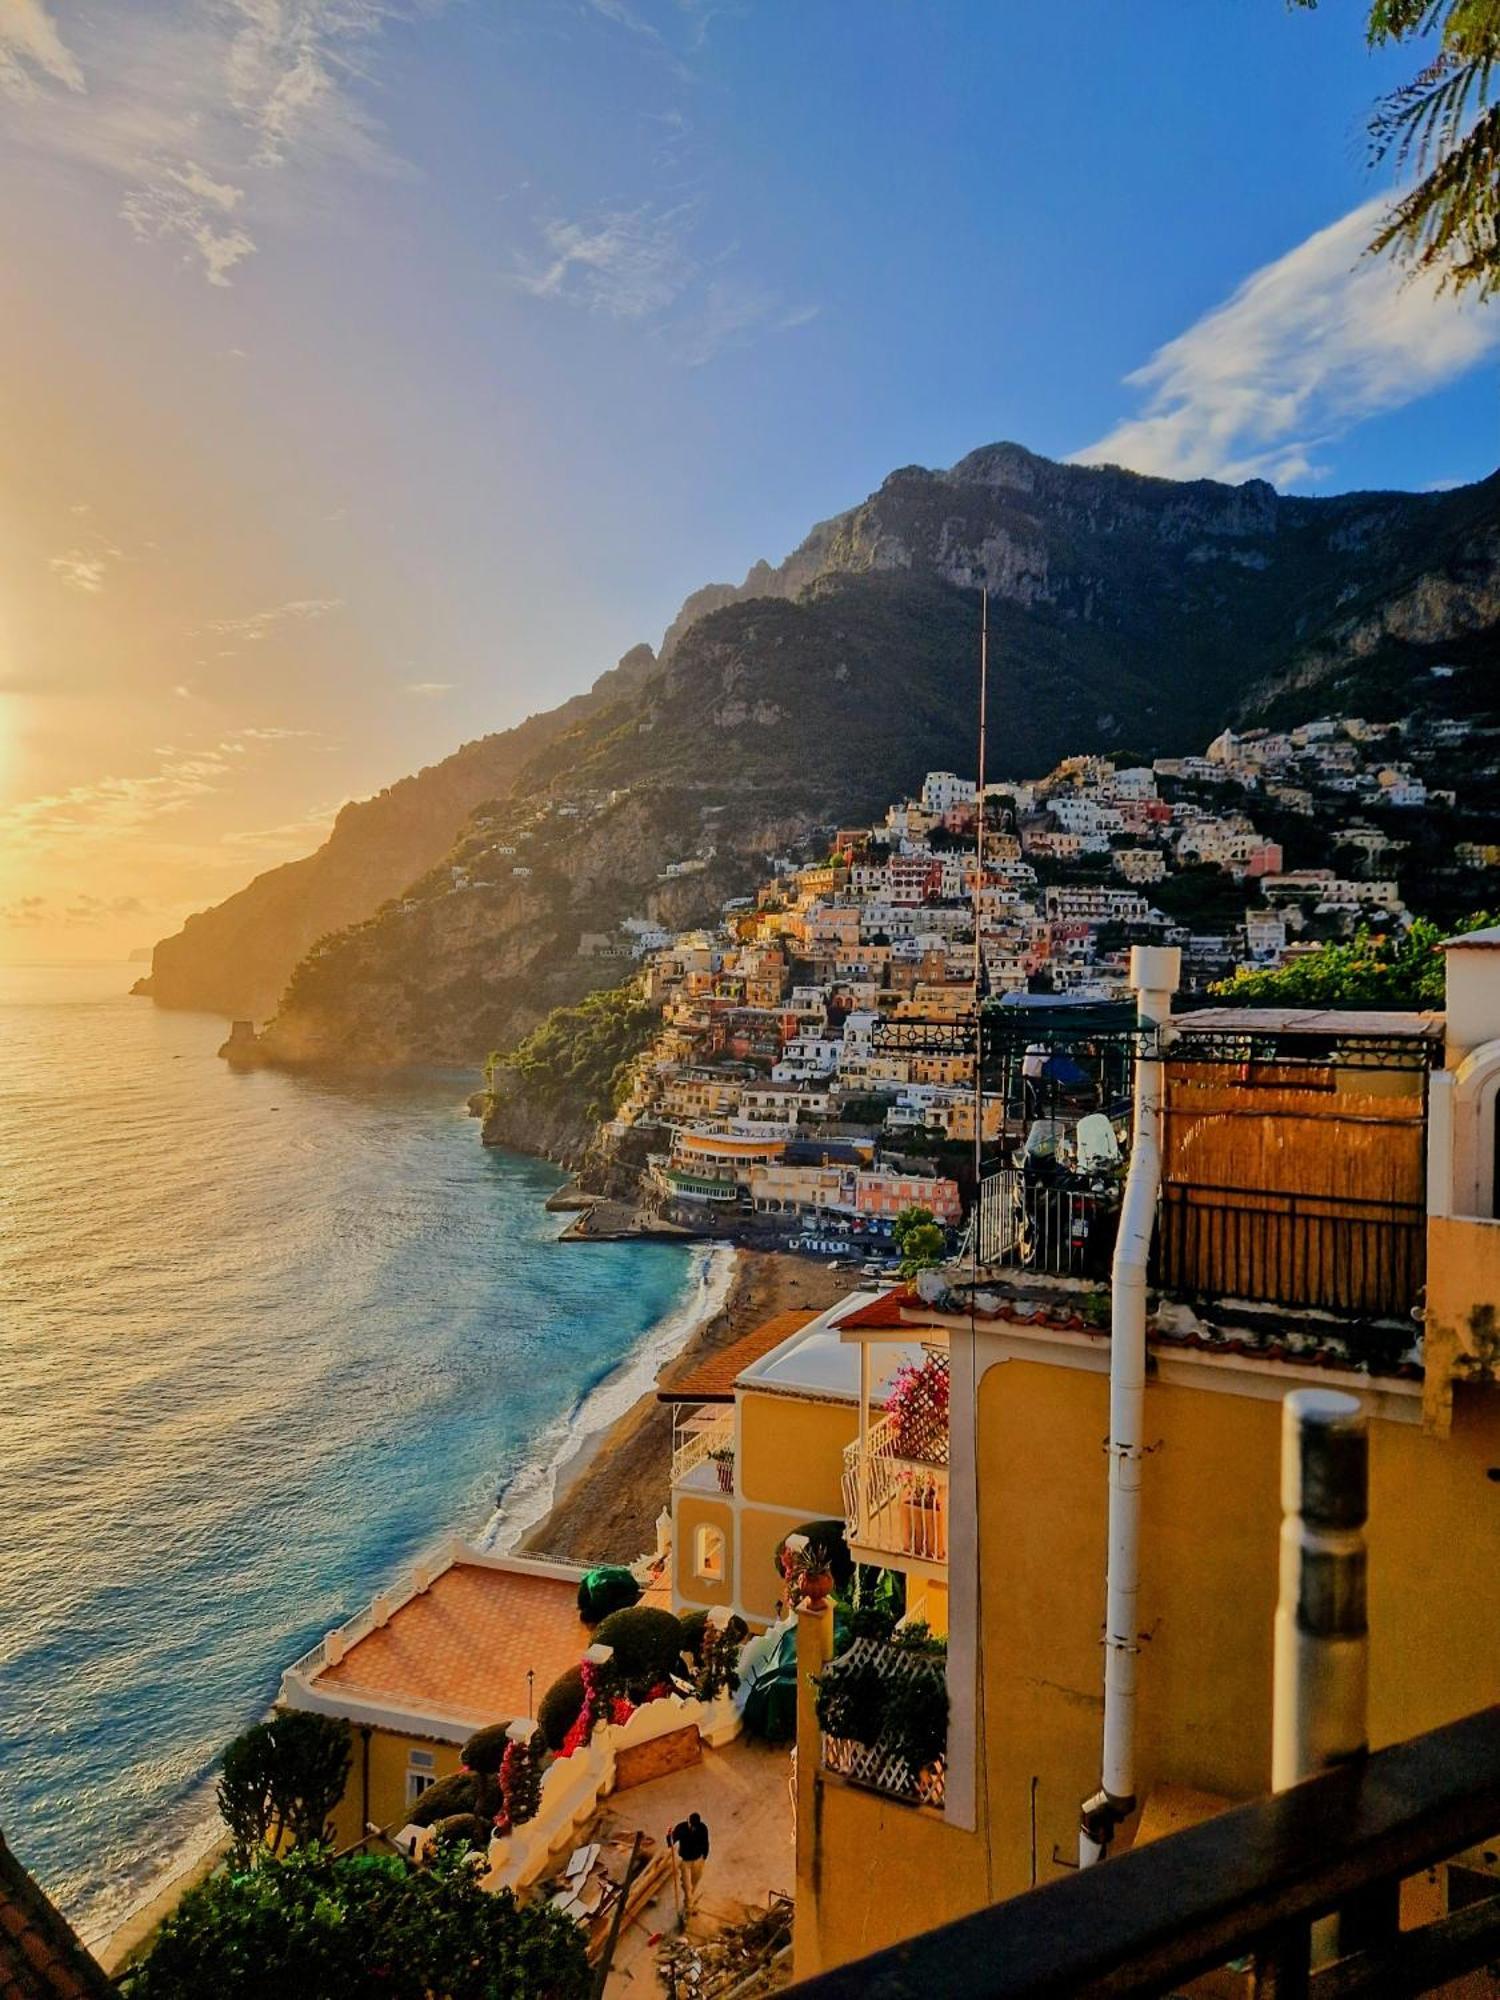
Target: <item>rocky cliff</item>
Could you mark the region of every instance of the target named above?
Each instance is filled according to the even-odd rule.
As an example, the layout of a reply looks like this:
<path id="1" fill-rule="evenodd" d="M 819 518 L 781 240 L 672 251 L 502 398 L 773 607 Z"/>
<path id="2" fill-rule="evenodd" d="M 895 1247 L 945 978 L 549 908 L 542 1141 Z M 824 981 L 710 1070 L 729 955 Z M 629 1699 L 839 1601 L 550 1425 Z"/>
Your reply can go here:
<path id="1" fill-rule="evenodd" d="M 274 1012 L 294 968 L 319 939 L 365 919 L 443 858 L 476 807 L 508 792 L 522 768 L 556 735 L 639 686 L 657 666 L 652 648 L 637 645 L 583 695 L 512 729 L 468 743 L 449 757 L 375 796 L 343 807 L 327 840 L 314 854 L 262 874 L 221 904 L 189 918 L 181 931 L 155 945 L 150 972 L 132 989 L 166 1007 L 198 1009 L 259 1020 Z"/>
<path id="2" fill-rule="evenodd" d="M 785 562 L 690 597 L 656 657 L 640 648 L 586 698 L 486 745 L 485 804 L 455 841 L 450 798 L 423 836 L 442 864 L 301 960 L 263 1045 L 279 1061 L 477 1060 L 607 975 L 579 944 L 633 913 L 676 925 L 700 920 L 763 877 L 766 857 L 794 839 L 869 815 L 931 768 L 973 769 L 978 586 L 992 593 L 992 773 L 1038 773 L 1069 752 L 1100 750 L 1141 756 L 1198 749 L 1225 724 L 1341 710 L 1389 717 L 1436 698 L 1471 713 L 1494 708 L 1500 625 L 1500 476 L 1452 493 L 1281 497 L 1261 481 L 1238 486 L 1144 478 L 1117 468 L 1057 465 L 1013 445 L 995 445 L 944 471 L 903 468 L 856 508 L 817 527 Z M 196 923 L 228 931 L 234 900 Z M 283 949 L 294 926 L 282 903 Z"/>

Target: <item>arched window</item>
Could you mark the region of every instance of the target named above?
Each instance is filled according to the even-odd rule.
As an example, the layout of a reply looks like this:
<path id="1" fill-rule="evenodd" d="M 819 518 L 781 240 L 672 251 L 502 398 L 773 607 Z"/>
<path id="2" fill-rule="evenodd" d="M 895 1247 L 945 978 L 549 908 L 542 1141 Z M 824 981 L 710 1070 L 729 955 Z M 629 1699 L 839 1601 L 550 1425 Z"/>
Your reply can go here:
<path id="1" fill-rule="evenodd" d="M 723 1532 L 715 1526 L 703 1524 L 696 1529 L 694 1539 L 694 1572 L 698 1579 L 710 1582 L 724 1581 L 726 1545 Z"/>

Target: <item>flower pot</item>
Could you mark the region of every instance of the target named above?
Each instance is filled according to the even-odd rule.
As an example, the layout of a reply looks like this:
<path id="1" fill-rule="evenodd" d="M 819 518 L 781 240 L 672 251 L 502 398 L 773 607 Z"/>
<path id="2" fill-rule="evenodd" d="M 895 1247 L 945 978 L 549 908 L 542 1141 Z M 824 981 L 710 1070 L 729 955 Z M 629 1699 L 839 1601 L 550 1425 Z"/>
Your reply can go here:
<path id="1" fill-rule="evenodd" d="M 796 1594 L 801 1608 L 816 1611 L 825 1608 L 834 1587 L 834 1580 L 831 1572 L 825 1569 L 805 1572 L 796 1580 Z"/>

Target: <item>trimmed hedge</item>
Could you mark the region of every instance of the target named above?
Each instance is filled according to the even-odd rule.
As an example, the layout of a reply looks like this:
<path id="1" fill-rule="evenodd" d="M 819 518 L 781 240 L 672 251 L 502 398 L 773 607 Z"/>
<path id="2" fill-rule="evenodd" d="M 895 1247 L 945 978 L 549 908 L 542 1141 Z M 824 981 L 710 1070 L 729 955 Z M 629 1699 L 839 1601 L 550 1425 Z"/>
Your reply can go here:
<path id="1" fill-rule="evenodd" d="M 474 1733 L 463 1745 L 460 1752 L 461 1761 L 467 1770 L 493 1777 L 498 1774 L 508 1738 L 507 1733 L 512 1724 L 505 1722 L 497 1722 Z"/>
<path id="2" fill-rule="evenodd" d="M 487 1847 L 492 1824 L 476 1814 L 459 1813 L 442 1818 L 433 1825 L 435 1839 L 446 1844 L 462 1843 L 471 1848 Z"/>
<path id="3" fill-rule="evenodd" d="M 537 1720 L 548 1748 L 555 1753 L 560 1750 L 567 1735 L 583 1709 L 584 1691 L 581 1670 L 576 1666 L 565 1671 L 546 1692 L 538 1705 Z"/>
<path id="4" fill-rule="evenodd" d="M 478 1803 L 478 1780 L 470 1772 L 460 1771 L 437 1781 L 420 1795 L 409 1813 L 409 1823 L 426 1828 L 454 1814 L 469 1814 L 476 1811 Z"/>
<path id="5" fill-rule="evenodd" d="M 679 1620 L 680 1650 L 689 1654 L 695 1662 L 702 1662 L 708 1619 L 708 1611 L 700 1609 L 683 1614 Z"/>
<path id="6" fill-rule="evenodd" d="M 614 1651 L 613 1672 L 631 1692 L 645 1693 L 651 1686 L 669 1677 L 678 1667 L 683 1642 L 681 1622 L 673 1613 L 652 1607 L 635 1607 L 614 1613 L 598 1626 L 595 1636 L 596 1643 L 610 1646 Z"/>
<path id="7" fill-rule="evenodd" d="M 591 1627 L 618 1611 L 632 1607 L 638 1603 L 642 1594 L 641 1586 L 629 1569 L 621 1566 L 602 1566 L 589 1571 L 579 1583 L 577 1602 L 580 1619 Z"/>

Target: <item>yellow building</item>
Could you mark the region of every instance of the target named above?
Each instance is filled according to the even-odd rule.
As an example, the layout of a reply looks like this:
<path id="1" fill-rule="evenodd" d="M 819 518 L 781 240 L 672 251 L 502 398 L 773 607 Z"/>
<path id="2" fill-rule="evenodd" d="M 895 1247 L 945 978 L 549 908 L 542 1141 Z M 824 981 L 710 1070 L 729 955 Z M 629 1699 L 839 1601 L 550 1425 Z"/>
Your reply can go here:
<path id="1" fill-rule="evenodd" d="M 898 1330 L 877 1349 L 853 1346 L 841 1330 L 874 1302 L 870 1293 L 857 1293 L 824 1314 L 784 1313 L 704 1362 L 689 1378 L 659 1394 L 676 1408 L 671 1489 L 673 1610 L 724 1607 L 761 1629 L 780 1616 L 786 1589 L 774 1559 L 783 1537 L 810 1521 L 845 1518 L 848 1467 L 859 1452 L 862 1414 L 879 1416 L 882 1394 L 898 1366 L 923 1360 L 921 1340 Z M 891 1554 L 872 1557 L 883 1567 L 903 1567 Z"/>
<path id="2" fill-rule="evenodd" d="M 933 1303 L 899 1298 L 841 1330 L 848 1345 L 945 1341 L 952 1375 L 944 1544 L 929 1559 L 947 1575 L 947 1751 L 920 1779 L 900 1765 L 857 1782 L 817 1729 L 807 1679 L 800 1706 L 796 1967 L 804 1977 L 1060 1876 L 1079 1861 L 1081 1809 L 1104 1796 L 1105 1683 L 1131 1686 L 1129 1789 L 1106 1800 L 1107 1851 L 1128 1847 L 1143 1822 L 1206 1814 L 1270 1787 L 1273 1617 L 1277 1596 L 1281 1399 L 1308 1384 L 1348 1391 L 1369 1415 L 1369 1734 L 1375 1748 L 1455 1720 L 1496 1700 L 1500 1646 L 1500 1430 L 1496 1104 L 1500 1091 L 1500 931 L 1450 946 L 1448 1018 L 1217 1011 L 1176 1017 L 1164 1062 L 1141 1065 L 1160 1082 L 1160 1109 L 1131 1159 L 1133 1177 L 1158 1159 L 1162 1187 L 1137 1443 L 1122 1444 L 1110 1393 L 1111 1349 L 1128 1354 L 1131 1287 L 1068 1274 L 1073 1234 L 1044 1228 L 1039 1203 L 1064 1193 L 1031 1188 L 1027 1228 L 993 1232 L 1006 1254 L 971 1285 L 961 1272 Z M 850 1540 L 867 1560 L 911 1533 L 881 1460 L 892 1448 L 868 1402 Z M 1130 1626 L 1106 1625 L 1110 1462 L 1139 1480 Z M 798 1648 L 804 1678 L 824 1664 L 827 1623 L 804 1613 Z"/>
<path id="3" fill-rule="evenodd" d="M 454 1540 L 435 1557 L 421 1559 L 405 1579 L 300 1659 L 284 1674 L 279 1699 L 283 1706 L 341 1718 L 351 1726 L 354 1756 L 344 1797 L 334 1816 L 334 1844 L 341 1849 L 362 1839 L 370 1825 L 397 1832 L 427 1786 L 459 1770 L 461 1745 L 479 1728 L 528 1716 L 555 1679 L 580 1659 L 593 1637 L 578 1617 L 576 1597 L 583 1570 L 571 1566 L 482 1553 Z"/>

